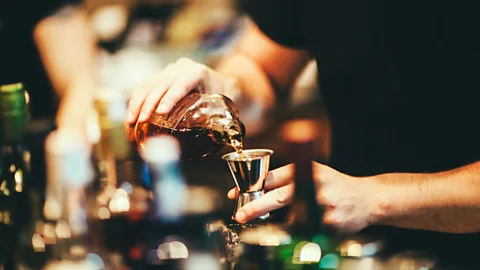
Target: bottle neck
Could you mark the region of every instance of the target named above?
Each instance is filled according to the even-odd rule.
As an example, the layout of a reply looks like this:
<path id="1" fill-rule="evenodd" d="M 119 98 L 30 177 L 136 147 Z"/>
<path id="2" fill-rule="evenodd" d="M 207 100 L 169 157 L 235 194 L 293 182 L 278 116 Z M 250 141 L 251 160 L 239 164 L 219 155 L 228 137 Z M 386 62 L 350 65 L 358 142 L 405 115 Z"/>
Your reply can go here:
<path id="1" fill-rule="evenodd" d="M 114 128 L 109 128 L 101 127 L 101 137 L 99 142 L 95 146 L 95 156 L 100 175 L 99 176 L 101 186 L 108 186 L 119 187 L 124 182 L 130 180 L 125 178 L 125 164 L 129 159 L 128 142 L 123 129 L 123 125 L 121 129 L 117 124 Z"/>
<path id="2" fill-rule="evenodd" d="M 212 119 L 211 124 L 211 128 L 216 131 L 220 134 L 221 138 L 219 138 L 222 143 L 229 145 L 237 149 L 237 148 L 241 150 L 242 146 L 243 139 L 245 136 L 245 128 L 242 122 L 238 120 L 234 119 L 221 118 L 219 119 Z"/>
<path id="3" fill-rule="evenodd" d="M 26 110 L 8 110 L 0 112 L 0 125 L 2 132 L 0 136 L 1 143 L 14 143 L 19 141 L 23 141 L 23 137 L 25 132 L 27 121 L 27 117 Z"/>

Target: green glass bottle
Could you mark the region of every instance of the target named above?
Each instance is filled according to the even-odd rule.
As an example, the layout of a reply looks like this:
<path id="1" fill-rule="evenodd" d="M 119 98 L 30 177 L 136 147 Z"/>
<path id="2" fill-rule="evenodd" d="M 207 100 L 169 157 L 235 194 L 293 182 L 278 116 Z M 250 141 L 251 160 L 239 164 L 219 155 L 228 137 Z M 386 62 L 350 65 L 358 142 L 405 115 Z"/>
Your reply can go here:
<path id="1" fill-rule="evenodd" d="M 29 215 L 26 212 L 28 211 L 24 179 L 28 173 L 28 163 L 26 159 L 28 156 L 24 142 L 24 134 L 27 122 L 27 105 L 24 86 L 20 83 L 6 85 L 0 86 L 0 144 L 1 142 L 0 151 L 0 263 L 4 269 L 12 269 L 13 258 L 18 239 L 18 235 Z"/>

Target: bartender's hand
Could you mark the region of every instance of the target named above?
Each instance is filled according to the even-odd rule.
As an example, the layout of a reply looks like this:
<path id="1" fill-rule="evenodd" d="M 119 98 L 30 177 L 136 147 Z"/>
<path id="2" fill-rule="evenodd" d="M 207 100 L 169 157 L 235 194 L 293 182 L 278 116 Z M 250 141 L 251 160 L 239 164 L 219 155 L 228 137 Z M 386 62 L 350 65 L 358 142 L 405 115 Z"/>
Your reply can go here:
<path id="1" fill-rule="evenodd" d="M 353 177 L 339 172 L 327 166 L 318 163 L 314 163 L 313 171 L 314 179 L 317 185 L 317 200 L 318 204 L 324 206 L 326 210 L 323 218 L 320 222 L 330 226 L 336 231 L 340 233 L 355 233 L 378 221 L 378 202 L 377 197 L 382 196 L 381 187 L 374 179 Z M 293 181 L 293 165 L 288 165 L 272 171 L 270 171 L 265 181 L 265 188 L 266 194 L 260 198 L 242 207 L 236 215 L 237 222 L 244 223 L 268 212 L 285 206 L 291 202 L 294 190 Z M 231 189 L 228 194 L 229 199 L 235 199 L 238 193 L 237 189 Z"/>
<path id="2" fill-rule="evenodd" d="M 154 111 L 161 114 L 168 113 L 179 100 L 191 91 L 196 89 L 202 91 L 210 93 L 221 93 L 226 95 L 231 98 L 239 88 L 235 79 L 225 76 L 202 64 L 196 62 L 187 58 L 181 58 L 174 63 L 169 64 L 161 71 L 144 84 L 134 91 L 128 106 L 127 123 L 132 125 L 137 121 L 142 122 L 146 122 Z"/>

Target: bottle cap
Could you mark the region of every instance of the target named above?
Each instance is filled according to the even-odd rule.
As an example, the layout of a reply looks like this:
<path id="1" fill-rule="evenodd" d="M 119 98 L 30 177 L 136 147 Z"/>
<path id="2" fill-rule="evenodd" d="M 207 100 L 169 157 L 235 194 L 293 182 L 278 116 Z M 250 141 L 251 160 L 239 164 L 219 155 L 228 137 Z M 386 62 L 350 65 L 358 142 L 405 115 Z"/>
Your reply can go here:
<path id="1" fill-rule="evenodd" d="M 278 226 L 274 225 L 266 225 L 264 226 L 259 226 L 249 230 L 246 230 L 240 233 L 240 237 L 243 242 L 251 245 L 268 246 L 278 246 L 289 241 L 291 237 L 285 230 Z"/>

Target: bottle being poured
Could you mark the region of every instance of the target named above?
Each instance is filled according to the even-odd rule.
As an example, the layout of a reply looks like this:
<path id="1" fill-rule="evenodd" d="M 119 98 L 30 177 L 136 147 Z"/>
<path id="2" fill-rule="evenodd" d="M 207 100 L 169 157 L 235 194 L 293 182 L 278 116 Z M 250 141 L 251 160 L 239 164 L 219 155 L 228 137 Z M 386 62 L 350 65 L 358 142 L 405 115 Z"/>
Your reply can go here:
<path id="1" fill-rule="evenodd" d="M 144 145 L 147 138 L 158 135 L 170 135 L 177 139 L 180 144 L 182 159 L 195 160 L 201 159 L 212 155 L 218 152 L 226 145 L 233 147 L 237 152 L 241 152 L 243 148 L 243 139 L 245 136 L 245 129 L 244 124 L 240 121 L 238 111 L 232 101 L 225 96 L 218 94 L 203 94 L 198 91 L 192 91 L 178 102 L 167 115 L 153 114 L 147 123 L 137 123 L 130 132 L 130 138 L 134 140 L 140 148 L 144 148 Z"/>

